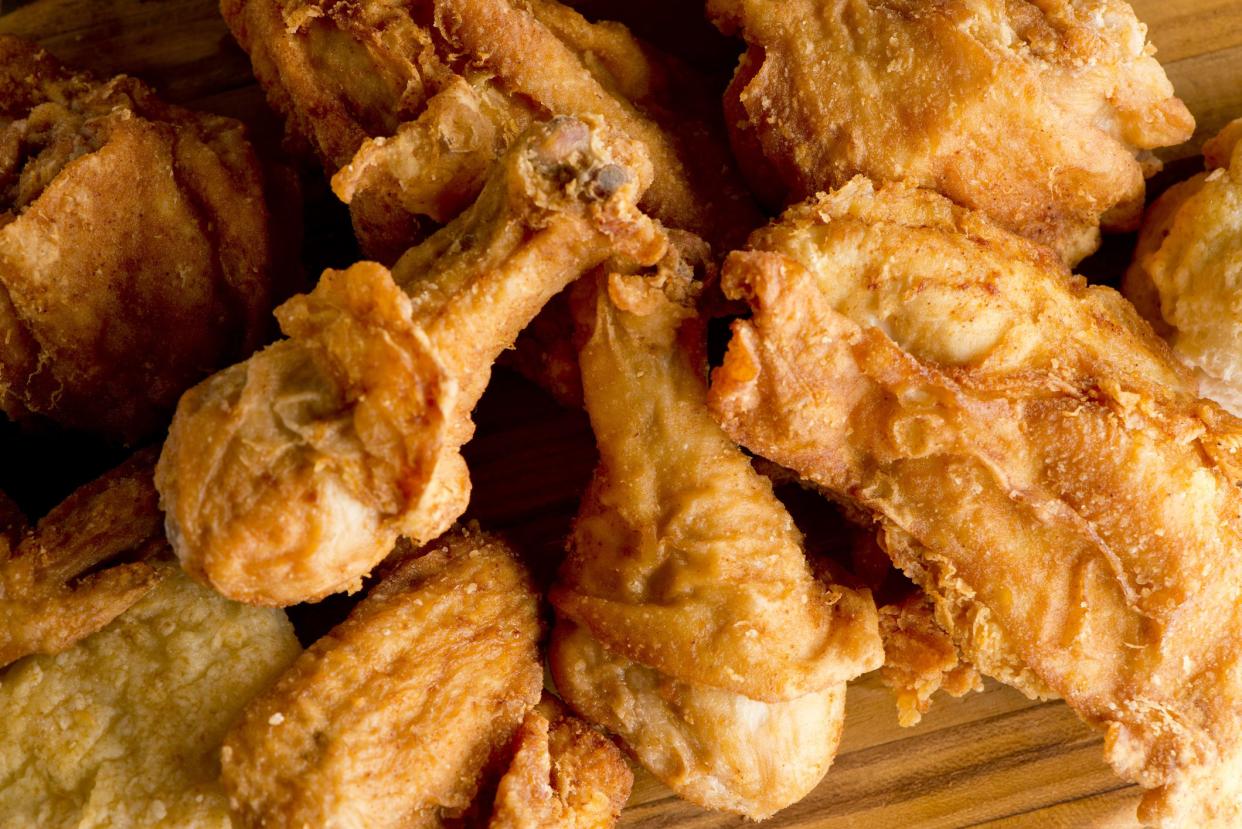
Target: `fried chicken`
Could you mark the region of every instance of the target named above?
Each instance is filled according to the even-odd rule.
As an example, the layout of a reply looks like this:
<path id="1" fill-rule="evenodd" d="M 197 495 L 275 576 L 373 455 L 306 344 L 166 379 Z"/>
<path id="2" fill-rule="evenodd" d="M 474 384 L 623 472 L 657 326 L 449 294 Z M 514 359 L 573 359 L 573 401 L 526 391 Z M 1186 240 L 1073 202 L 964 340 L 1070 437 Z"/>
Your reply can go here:
<path id="1" fill-rule="evenodd" d="M 171 562 L 161 562 L 166 577 L 141 600 L 100 631 L 56 656 L 31 656 L 4 670 L 0 680 L 0 822 L 7 826 L 58 829 L 111 826 L 139 826 L 154 829 L 231 826 L 226 795 L 219 783 L 218 750 L 227 730 L 252 697 L 266 688 L 301 651 L 284 612 L 235 604 L 192 582 Z"/>
<path id="2" fill-rule="evenodd" d="M 539 701 L 543 679 L 537 643 L 541 633 L 537 593 L 509 546 L 473 528 L 451 532 L 423 553 L 399 563 L 337 627 L 308 649 L 268 692 L 253 702 L 224 742 L 222 778 L 242 826 L 285 827 L 320 826 L 435 827 L 468 811 L 485 776 L 498 768 L 528 711 Z"/>
<path id="3" fill-rule="evenodd" d="M 499 784 L 492 813 L 488 825 L 489 829 L 608 829 L 614 825 L 630 794 L 633 775 L 622 754 L 612 742 L 575 717 L 568 715 L 550 695 L 529 712 L 517 734 L 513 759 Z"/>
<path id="4" fill-rule="evenodd" d="M 935 607 L 925 594 L 919 590 L 900 601 L 879 607 L 880 629 L 885 651 L 885 661 L 880 673 L 881 680 L 895 695 L 900 726 L 907 727 L 917 725 L 928 710 L 935 692 L 941 690 L 955 697 L 983 689 L 979 672 L 962 658 L 951 637 L 935 620 Z"/>
<path id="5" fill-rule="evenodd" d="M 1119 774 L 1148 788 L 1139 818 L 1157 825 L 1234 826 L 1239 818 L 1242 753 L 1242 537 L 1242 467 L 1234 455 L 1242 441 L 1242 422 L 1194 395 L 1192 381 L 1118 293 L 1072 276 L 1051 251 L 1008 233 L 983 216 L 924 189 L 855 180 L 844 188 L 795 208 L 728 259 L 723 279 L 726 294 L 748 299 L 755 316 L 736 324 L 725 362 L 715 373 L 710 401 L 728 432 L 747 447 L 793 470 L 877 521 L 887 553 L 926 593 L 960 651 L 979 670 L 1040 698 L 1063 697 L 1084 720 L 1105 730 L 1106 757 Z"/>
<path id="6" fill-rule="evenodd" d="M 875 607 L 869 594 L 821 584 L 810 572 L 796 528 L 765 480 L 711 418 L 706 406 L 703 370 L 679 340 L 702 347 L 692 301 L 696 283 L 674 249 L 655 275 L 600 275 L 582 284 L 577 314 L 584 341 L 580 354 L 584 393 L 601 458 L 574 525 L 569 555 L 549 596 L 569 632 L 552 643 L 552 672 L 566 701 L 583 715 L 617 733 L 643 763 L 681 795 L 703 805 L 763 818 L 799 798 L 825 773 L 836 748 L 845 683 L 882 662 Z M 801 728 L 815 737 L 793 746 L 791 736 Z M 746 745 L 747 762 L 734 757 L 739 745 Z"/>
<path id="7" fill-rule="evenodd" d="M 358 587 L 362 576 L 387 554 L 400 534 L 423 544 L 443 532 L 465 510 L 470 482 L 459 449 L 472 435 L 471 411 L 487 384 L 492 363 L 553 294 L 610 256 L 652 263 L 666 247 L 664 233 L 634 207 L 652 173 L 636 144 L 599 125 L 563 117 L 532 128 L 504 157 L 477 202 L 454 222 L 402 257 L 391 273 L 373 262 L 326 273 L 313 293 L 293 299 L 277 311 L 288 338 L 199 385 L 183 396 L 155 475 L 174 548 L 188 572 L 234 599 L 261 604 L 291 604 Z"/>
<path id="8" fill-rule="evenodd" d="M 146 85 L 124 75 L 104 82 L 66 69 L 31 42 L 0 35 L 0 409 L 14 420 L 43 418 L 131 443 L 163 425 L 181 392 L 217 368 L 250 353 L 262 342 L 274 300 L 275 252 L 260 167 L 239 122 L 164 104 Z"/>
<path id="9" fill-rule="evenodd" d="M 318 155 L 341 198 L 350 204 L 359 238 L 367 255 L 388 262 L 432 225 L 446 223 L 475 198 L 494 159 L 529 125 L 553 115 L 597 116 L 645 148 L 656 170 L 641 206 L 664 224 L 693 230 L 723 244 L 738 242 L 761 220 L 729 157 L 717 115 L 702 103 L 714 97 L 690 69 L 637 41 L 620 24 L 591 24 L 573 10 L 551 0 L 427 0 L 399 4 L 313 0 L 224 0 L 221 9 L 275 107 L 286 117 L 289 132 Z"/>
<path id="10" fill-rule="evenodd" d="M 1122 289 L 1154 327 L 1170 343 L 1176 355 L 1196 372 L 1200 393 L 1215 400 L 1235 414 L 1242 415 L 1242 285 L 1238 284 L 1242 266 L 1242 148 L 1242 119 L 1237 120 L 1203 148 L 1208 171 L 1171 187 L 1151 206 L 1141 232 L 1132 265 L 1126 274 Z"/>
<path id="11" fill-rule="evenodd" d="M 725 99 L 736 154 L 755 191 L 776 207 L 843 184 L 856 174 L 934 188 L 960 204 L 984 211 L 1006 228 L 1054 247 L 1070 265 L 1097 249 L 1100 230 L 1135 230 L 1144 202 L 1144 178 L 1160 167 L 1149 150 L 1181 143 L 1193 133 L 1194 121 L 1153 57 L 1144 27 L 1123 0 L 947 0 L 933 3 L 900 0 L 708 0 L 709 12 L 724 32 L 741 34 L 750 45 Z"/>
<path id="12" fill-rule="evenodd" d="M 27 532 L 0 532 L 0 667 L 33 653 L 57 654 L 108 624 L 153 589 L 164 573 L 145 560 L 168 552 L 152 477 L 156 454 L 146 449 L 109 473 L 76 491 Z M 104 563 L 119 558 L 125 560 L 103 568 Z M 16 517 L 0 524 L 16 524 Z"/>

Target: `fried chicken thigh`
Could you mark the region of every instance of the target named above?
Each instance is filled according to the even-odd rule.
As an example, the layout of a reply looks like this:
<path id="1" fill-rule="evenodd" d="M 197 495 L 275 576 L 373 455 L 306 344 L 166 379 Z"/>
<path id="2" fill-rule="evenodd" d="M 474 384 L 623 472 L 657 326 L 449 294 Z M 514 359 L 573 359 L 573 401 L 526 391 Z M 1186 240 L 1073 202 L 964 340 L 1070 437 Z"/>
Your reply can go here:
<path id="1" fill-rule="evenodd" d="M 1242 140 L 1242 119 L 1237 120 L 1203 148 L 1207 171 L 1171 187 L 1150 208 L 1139 238 L 1133 262 L 1126 275 L 1122 289 L 1154 327 L 1170 343 L 1176 355 L 1192 368 L 1199 382 L 1200 393 L 1220 403 L 1235 414 L 1242 415 Z"/>
<path id="2" fill-rule="evenodd" d="M 561 620 L 549 656 L 558 689 L 575 710 L 618 734 L 641 761 L 680 795 L 702 805 L 762 818 L 799 799 L 823 776 L 835 753 L 843 713 L 844 683 L 882 662 L 875 607 L 869 594 L 817 582 L 805 559 L 799 534 L 768 483 L 713 421 L 706 407 L 703 371 L 678 340 L 694 343 L 693 278 L 673 254 L 654 275 L 594 277 L 582 285 L 577 312 L 585 342 L 580 351 L 584 393 L 602 459 L 574 524 L 569 555 L 549 596 Z"/>
<path id="3" fill-rule="evenodd" d="M 878 180 L 905 181 L 938 190 L 960 204 L 982 210 L 1006 228 L 1055 248 L 1070 265 L 1097 249 L 1100 230 L 1132 230 L 1137 226 L 1144 201 L 1144 178 L 1160 167 L 1148 150 L 1182 143 L 1193 133 L 1193 118 L 1174 92 L 1146 39 L 1146 30 L 1123 0 L 738 0 L 708 0 L 709 12 L 724 32 L 741 34 L 749 44 L 724 103 L 737 155 L 756 192 L 776 207 L 846 183 L 856 173 Z"/>
<path id="4" fill-rule="evenodd" d="M 858 180 L 796 208 L 751 239 L 752 250 L 731 254 L 723 276 L 726 293 L 748 299 L 755 316 L 737 323 L 724 364 L 715 372 L 710 401 L 728 432 L 747 447 L 789 468 L 877 521 L 886 551 L 935 603 L 935 619 L 978 670 L 1040 698 L 1063 697 L 1082 718 L 1106 731 L 1105 755 L 1119 774 L 1148 788 L 1139 817 L 1158 826 L 1234 826 L 1242 815 L 1242 507 L 1241 422 L 1194 394 L 1192 381 L 1118 293 L 1072 276 L 1052 253 L 929 191 Z"/>
<path id="5" fill-rule="evenodd" d="M 316 0 L 224 0 L 221 9 L 275 107 L 285 115 L 290 133 L 313 149 L 334 179 L 334 190 L 350 205 L 359 239 L 368 255 L 389 262 L 428 228 L 449 221 L 475 198 L 495 158 L 529 125 L 555 115 L 597 115 L 646 149 L 656 173 L 641 206 L 664 224 L 698 232 L 724 244 L 740 242 L 760 219 L 729 158 L 716 114 L 702 103 L 714 97 L 690 69 L 637 41 L 620 24 L 591 24 L 575 11 L 552 0 L 413 0 L 399 3 Z"/>
<path id="6" fill-rule="evenodd" d="M 166 105 L 144 84 L 123 76 L 104 82 L 69 71 L 32 43 L 0 36 L 0 409 L 13 419 L 44 418 L 119 440 L 134 441 L 164 424 L 180 393 L 213 370 L 254 351 L 267 331 L 277 257 L 265 201 L 263 173 L 238 121 Z"/>
<path id="7" fill-rule="evenodd" d="M 486 385 L 493 362 L 550 297 L 581 274 L 614 255 L 649 263 L 664 254 L 665 235 L 634 206 L 651 174 L 639 146 L 600 126 L 565 117 L 535 127 L 506 154 L 477 202 L 454 222 L 401 258 L 392 273 L 373 262 L 326 273 L 313 293 L 292 299 L 277 311 L 288 338 L 200 384 L 182 398 L 155 475 L 173 545 L 188 572 L 234 599 L 261 604 L 291 604 L 358 587 L 362 578 L 404 534 L 420 544 L 437 537 L 461 514 L 469 498 L 469 478 L 459 450 L 474 432 L 470 413 Z"/>
<path id="8" fill-rule="evenodd" d="M 453 531 L 420 554 L 403 561 L 378 583 L 344 622 L 306 651 L 269 691 L 254 701 L 226 739 L 222 752 L 223 780 L 242 827 L 435 827 L 468 811 L 485 776 L 497 770 L 528 711 L 539 701 L 543 679 L 537 643 L 541 633 L 537 594 L 511 549 L 495 538 L 469 529 Z"/>
<path id="9" fill-rule="evenodd" d="M 146 561 L 168 552 L 152 476 L 156 453 L 146 449 L 109 473 L 74 492 L 28 532 L 4 531 L 0 516 L 0 668 L 30 653 L 59 654 L 81 639 L 102 628 L 148 593 L 166 572 Z M 118 557 L 125 560 L 112 566 L 101 566 Z"/>

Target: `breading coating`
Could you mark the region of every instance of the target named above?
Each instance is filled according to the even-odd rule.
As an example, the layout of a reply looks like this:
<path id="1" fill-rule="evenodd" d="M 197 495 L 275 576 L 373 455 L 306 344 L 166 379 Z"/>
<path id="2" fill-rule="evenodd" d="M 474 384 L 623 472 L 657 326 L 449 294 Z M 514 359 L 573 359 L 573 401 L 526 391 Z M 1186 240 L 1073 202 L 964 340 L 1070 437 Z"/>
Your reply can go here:
<path id="1" fill-rule="evenodd" d="M 885 649 L 885 662 L 880 673 L 881 680 L 895 694 L 899 724 L 904 727 L 916 726 L 930 707 L 932 695 L 940 689 L 955 697 L 982 690 L 981 676 L 974 667 L 963 660 L 950 636 L 934 619 L 935 607 L 922 592 L 917 592 L 896 603 L 879 608 L 880 629 Z"/>
<path id="2" fill-rule="evenodd" d="M 1203 148 L 1208 171 L 1171 187 L 1150 207 L 1122 290 L 1168 342 L 1176 354 L 1196 372 L 1200 393 L 1215 400 L 1235 414 L 1242 415 L 1242 141 L 1242 119 L 1237 120 Z"/>
<path id="3" fill-rule="evenodd" d="M 566 118 L 532 127 L 495 168 L 480 199 L 454 222 L 403 256 L 391 273 L 375 263 L 360 263 L 346 271 L 326 273 L 312 294 L 292 299 L 277 311 L 288 338 L 202 383 L 183 396 L 155 474 L 173 546 L 188 572 L 234 599 L 261 604 L 291 604 L 359 586 L 361 578 L 388 553 L 400 534 L 424 544 L 446 530 L 465 508 L 471 487 L 459 449 L 473 435 L 471 412 L 486 386 L 492 363 L 550 298 L 586 270 L 615 255 L 643 263 L 659 259 L 666 245 L 664 233 L 634 206 L 651 174 L 639 147 L 600 125 Z"/>
<path id="4" fill-rule="evenodd" d="M 218 367 L 250 353 L 263 340 L 273 302 L 274 252 L 262 171 L 238 121 L 166 105 L 145 85 L 125 75 L 103 82 L 64 68 L 33 43 L 0 35 L 0 346 L 0 409 L 13 419 L 45 417 L 64 425 L 131 442 L 162 426 L 181 392 Z"/>
<path id="5" fill-rule="evenodd" d="M 784 702 L 762 702 L 722 689 L 683 682 L 608 650 L 585 629 L 568 622 L 557 622 L 549 650 L 550 668 L 558 691 L 580 715 L 619 736 L 637 759 L 656 777 L 683 798 L 705 808 L 727 811 L 760 820 L 805 797 L 822 780 L 837 752 L 844 721 L 846 688 L 843 682 Z"/>
<path id="6" fill-rule="evenodd" d="M 904 181 L 938 190 L 960 204 L 984 211 L 1006 228 L 1055 248 L 1070 265 L 1097 249 L 1100 230 L 1135 230 L 1144 202 L 1144 178 L 1160 168 L 1149 150 L 1182 143 L 1193 133 L 1193 119 L 1172 88 L 1129 4 L 1118 0 L 708 0 L 709 13 L 725 32 L 742 34 L 750 45 L 726 96 L 725 106 L 737 156 L 755 191 L 776 207 L 840 186 L 859 173 L 883 181 Z"/>
<path id="7" fill-rule="evenodd" d="M 267 687 L 301 651 L 284 612 L 235 604 L 192 582 L 172 563 L 165 563 L 166 577 L 145 597 L 105 628 L 56 656 L 31 656 L 0 673 L 0 824 L 45 829 L 100 829 L 125 826 L 165 829 L 192 827 L 232 828 L 226 796 L 219 782 L 218 750 L 224 735 L 249 700 Z"/>
<path id="8" fill-rule="evenodd" d="M 350 204 L 360 242 L 368 255 L 388 262 L 431 226 L 450 220 L 478 194 L 491 164 L 527 126 L 555 115 L 597 116 L 645 149 L 657 172 L 641 206 L 664 224 L 695 231 L 723 244 L 738 243 L 761 219 L 730 159 L 707 84 L 690 69 L 636 40 L 618 23 L 591 24 L 573 10 L 552 0 L 433 0 L 402 4 L 316 0 L 223 0 L 222 11 L 276 109 L 286 117 L 289 133 L 317 153 L 341 198 Z"/>
<path id="9" fill-rule="evenodd" d="M 566 714 L 553 697 L 546 698 L 529 712 L 517 734 L 513 759 L 499 784 L 492 813 L 488 825 L 489 829 L 611 829 L 629 797 L 633 782 L 633 775 L 620 750 L 609 740 L 575 717 Z"/>
<path id="10" fill-rule="evenodd" d="M 936 604 L 936 616 L 972 665 L 1034 696 L 1062 696 L 1083 719 L 1105 730 L 1105 756 L 1121 776 L 1147 787 L 1139 818 L 1154 825 L 1235 826 L 1242 817 L 1242 469 L 1235 454 L 1242 441 L 1242 422 L 1193 394 L 1193 383 L 1118 293 L 1072 276 L 1053 254 L 932 192 L 859 180 L 787 212 L 781 221 L 751 237 L 752 251 L 731 254 L 723 278 L 727 294 L 748 299 L 755 316 L 736 324 L 725 362 L 715 373 L 710 400 L 729 432 L 745 446 L 789 468 L 878 521 L 886 551 Z"/>
<path id="11" fill-rule="evenodd" d="M 527 574 L 506 544 L 475 529 L 452 531 L 420 555 L 403 561 L 379 583 L 342 623 L 308 649 L 268 692 L 253 702 L 224 742 L 222 778 L 242 827 L 439 827 L 446 818 L 460 816 L 469 808 L 485 775 L 498 770 L 527 711 L 539 701 L 543 679 L 537 643 L 541 633 L 537 595 Z"/>
<path id="12" fill-rule="evenodd" d="M 618 734 L 643 764 L 682 796 L 707 807 L 763 818 L 806 794 L 831 764 L 840 731 L 845 682 L 883 662 L 875 608 L 869 593 L 819 583 L 805 560 L 800 535 L 768 483 L 717 425 L 706 408 L 705 367 L 696 368 L 693 349 L 701 349 L 701 320 L 693 318 L 694 275 L 672 255 L 654 275 L 597 274 L 580 283 L 575 312 L 583 344 L 579 353 L 586 404 L 600 453 L 600 465 L 578 511 L 567 559 L 549 596 L 567 633 L 553 640 L 551 659 L 558 688 L 572 708 Z"/>
<path id="13" fill-rule="evenodd" d="M 33 653 L 54 654 L 66 650 L 76 642 L 102 628 L 148 593 L 168 568 L 155 568 L 145 560 L 168 552 L 152 476 L 156 454 L 147 449 L 95 481 L 75 491 L 24 535 L 3 533 L 4 520 L 0 519 L 0 667 Z M 100 566 L 118 557 L 127 561 L 106 567 Z"/>

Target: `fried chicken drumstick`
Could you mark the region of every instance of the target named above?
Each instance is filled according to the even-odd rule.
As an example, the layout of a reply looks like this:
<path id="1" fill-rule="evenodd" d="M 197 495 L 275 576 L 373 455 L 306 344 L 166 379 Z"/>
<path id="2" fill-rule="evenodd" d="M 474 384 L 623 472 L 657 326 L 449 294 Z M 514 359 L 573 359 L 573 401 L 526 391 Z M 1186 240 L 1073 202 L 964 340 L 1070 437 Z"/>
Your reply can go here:
<path id="1" fill-rule="evenodd" d="M 191 389 L 181 401 L 155 475 L 173 546 L 188 572 L 234 599 L 258 604 L 291 604 L 358 587 L 361 578 L 390 551 L 400 534 L 422 544 L 439 535 L 462 513 L 468 500 L 469 478 L 459 450 L 472 434 L 471 411 L 486 386 L 492 363 L 551 296 L 584 272 L 614 255 L 649 264 L 664 254 L 665 234 L 634 206 L 652 174 L 639 146 L 604 127 L 567 117 L 534 127 L 508 151 L 475 204 L 458 219 L 403 256 L 391 273 L 373 262 L 326 273 L 313 293 L 292 300 L 277 311 L 286 339 Z"/>
<path id="2" fill-rule="evenodd" d="M 744 0 L 708 0 L 709 13 L 726 33 L 740 33 L 750 45 L 726 96 L 725 107 L 738 158 L 755 191 L 775 208 L 845 184 L 856 173 L 878 180 L 905 181 L 938 190 L 960 204 L 982 210 L 1006 228 L 1055 248 L 1070 265 L 1097 249 L 1101 224 L 1107 230 L 1135 230 L 1143 207 L 1146 177 L 1160 168 L 1149 150 L 1185 142 L 1195 123 L 1154 58 L 1143 26 L 1124 0 Z"/>
<path id="3" fill-rule="evenodd" d="M 882 662 L 875 607 L 869 595 L 834 586 L 827 589 L 810 573 L 798 532 L 769 485 L 712 419 L 705 405 L 704 374 L 678 339 L 691 344 L 694 276 L 674 250 L 655 275 L 592 277 L 580 285 L 577 314 L 585 343 L 580 352 L 584 392 L 601 459 L 574 526 L 569 555 L 549 596 L 560 618 L 549 656 L 557 688 L 578 713 L 616 733 L 650 770 L 682 796 L 701 805 L 762 818 L 801 798 L 819 781 L 833 759 L 842 728 L 845 683 Z"/>
<path id="4" fill-rule="evenodd" d="M 710 401 L 728 432 L 745 446 L 795 471 L 829 494 L 874 517 L 889 555 L 933 600 L 936 619 L 976 668 L 1039 698 L 1062 697 L 1084 720 L 1105 730 L 1105 756 L 1119 774 L 1147 788 L 1139 818 L 1157 826 L 1234 826 L 1242 815 L 1242 563 L 1241 422 L 1194 394 L 1192 381 L 1118 293 L 1072 276 L 1051 251 L 1009 234 L 984 217 L 929 191 L 858 180 L 798 207 L 751 239 L 752 250 L 731 254 L 722 277 L 726 294 L 747 299 L 755 316 L 736 324 L 725 362 L 715 373 Z"/>
<path id="5" fill-rule="evenodd" d="M 212 371 L 252 352 L 262 342 L 276 296 L 278 251 L 265 202 L 263 173 L 238 121 L 166 105 L 145 85 L 124 75 L 105 82 L 69 71 L 32 43 L 0 35 L 0 410 L 15 420 L 42 418 L 130 443 L 163 426 L 180 393 Z"/>
<path id="6" fill-rule="evenodd" d="M 393 4 L 371 0 L 347 3 L 330 0 L 224 0 L 221 11 L 242 47 L 250 54 L 256 74 L 276 109 L 286 116 L 289 132 L 313 149 L 333 178 L 334 189 L 351 207 L 357 233 L 367 255 L 388 262 L 430 227 L 449 221 L 475 198 L 497 156 L 528 126 L 554 115 L 597 115 L 645 149 L 656 171 L 642 202 L 643 209 L 668 226 L 689 229 L 722 244 L 738 243 L 761 220 L 728 155 L 717 114 L 703 103 L 715 97 L 693 71 L 636 40 L 620 24 L 594 24 L 554 0 L 422 0 Z"/>
<path id="7" fill-rule="evenodd" d="M 1137 244 L 1133 262 L 1124 279 L 1122 290 L 1172 347 L 1176 355 L 1192 368 L 1199 382 L 1200 393 L 1219 402 L 1236 415 L 1242 415 L 1242 289 L 1237 279 L 1242 253 L 1242 119 L 1238 119 L 1203 146 L 1206 171 L 1171 187 L 1150 207 Z"/>

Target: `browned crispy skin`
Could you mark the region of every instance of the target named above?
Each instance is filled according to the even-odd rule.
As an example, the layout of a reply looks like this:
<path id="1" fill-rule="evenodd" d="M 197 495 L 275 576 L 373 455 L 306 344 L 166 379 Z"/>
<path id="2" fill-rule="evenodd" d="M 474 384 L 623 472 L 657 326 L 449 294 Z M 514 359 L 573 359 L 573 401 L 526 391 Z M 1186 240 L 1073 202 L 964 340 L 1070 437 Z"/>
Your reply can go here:
<path id="1" fill-rule="evenodd" d="M 957 698 L 983 687 L 978 671 L 961 657 L 951 637 L 934 619 L 935 607 L 921 591 L 879 609 L 879 623 L 885 651 L 885 661 L 880 673 L 881 679 L 895 694 L 900 726 L 915 726 L 930 707 L 932 695 L 940 689 Z"/>
<path id="2" fill-rule="evenodd" d="M 608 739 L 577 718 L 566 714 L 553 697 L 546 698 L 529 712 L 517 734 L 513 759 L 499 784 L 488 829 L 608 829 L 614 825 L 630 794 L 634 777 L 620 750 Z"/>
<path id="3" fill-rule="evenodd" d="M 1123 292 L 1196 375 L 1200 393 L 1216 401 L 1236 415 L 1242 415 L 1242 312 L 1237 275 L 1242 252 L 1242 135 L 1242 119 L 1238 119 L 1205 144 L 1203 151 L 1207 171 L 1170 187 L 1148 209 L 1131 264 L 1123 282 Z"/>
<path id="4" fill-rule="evenodd" d="M 1148 151 L 1181 143 L 1193 133 L 1193 120 L 1152 55 L 1145 28 L 1123 0 L 809 0 L 708 0 L 709 11 L 724 31 L 741 33 L 750 45 L 727 94 L 725 107 L 737 155 L 756 192 L 776 207 L 846 183 L 855 173 L 937 189 L 957 202 L 986 212 L 1008 229 L 1050 245 L 1072 264 L 1097 248 L 1100 230 L 1132 230 L 1137 226 L 1144 199 L 1144 177 L 1160 167 Z"/>
<path id="5" fill-rule="evenodd" d="M 315 291 L 281 306 L 277 315 L 290 338 L 207 380 L 182 397 L 156 475 L 174 548 L 188 572 L 234 599 L 261 604 L 291 604 L 351 588 L 390 551 L 399 534 L 423 544 L 443 532 L 465 510 L 470 483 L 459 449 L 474 432 L 470 413 L 487 384 L 491 365 L 549 298 L 586 270 L 615 255 L 647 263 L 663 255 L 665 235 L 634 206 L 651 174 L 639 146 L 601 126 L 565 118 L 535 126 L 494 169 L 487 187 L 470 210 L 399 260 L 392 273 L 372 262 L 325 274 Z"/>
<path id="6" fill-rule="evenodd" d="M 936 604 L 936 618 L 975 667 L 1033 695 L 1063 697 L 1082 718 L 1106 730 L 1106 757 L 1119 774 L 1148 788 L 1139 817 L 1157 825 L 1233 826 L 1239 818 L 1242 754 L 1242 496 L 1239 492 L 1242 423 L 1192 393 L 1193 385 L 1162 344 L 1117 293 L 1070 275 L 1053 254 L 930 192 L 893 184 L 878 190 L 862 179 L 795 209 L 751 240 L 753 251 L 732 254 L 724 272 L 725 291 L 748 299 L 755 316 L 737 324 L 724 365 L 715 372 L 711 401 L 730 434 L 877 519 L 887 552 Z"/>
<path id="7" fill-rule="evenodd" d="M 142 598 L 161 579 L 161 571 L 142 560 L 167 550 L 152 475 L 156 452 L 147 449 L 90 484 L 78 489 L 27 532 L 19 535 L 13 516 L 7 523 L 12 530 L 0 533 L 0 667 L 32 653 L 56 654 L 101 628 Z M 100 567 L 118 556 L 128 562 Z"/>
<path id="8" fill-rule="evenodd" d="M 31 42 L 0 36 L 0 409 L 14 419 L 39 417 L 131 442 L 162 426 L 182 391 L 216 368 L 251 352 L 263 339 L 273 301 L 273 247 L 261 169 L 238 121 L 165 105 L 143 84 L 124 75 L 105 82 L 68 71 Z"/>
<path id="9" fill-rule="evenodd" d="M 554 678 L 566 701 L 586 717 L 617 733 L 638 759 L 681 795 L 701 805 L 762 818 L 800 798 L 823 776 L 835 753 L 846 681 L 880 665 L 882 657 L 874 605 L 869 594 L 817 582 L 805 559 L 799 533 L 767 482 L 713 420 L 706 407 L 700 319 L 694 317 L 695 280 L 674 249 L 654 275 L 597 274 L 580 283 L 575 310 L 583 343 L 579 354 L 586 402 L 601 460 L 575 521 L 568 557 L 549 596 L 560 618 L 551 656 Z M 801 730 L 810 735 L 797 745 L 790 735 Z"/>
<path id="10" fill-rule="evenodd" d="M 728 155 L 718 114 L 703 103 L 714 98 L 710 85 L 682 64 L 637 41 L 620 24 L 591 24 L 570 8 L 549 0 L 429 0 L 404 4 L 318 0 L 224 0 L 221 9 L 275 106 L 286 116 L 290 133 L 313 148 L 334 178 L 335 191 L 350 204 L 361 243 L 369 255 L 389 262 L 429 227 L 449 220 L 475 197 L 493 160 L 531 123 L 553 115 L 598 116 L 645 148 L 657 172 L 641 206 L 666 225 L 693 230 L 724 246 L 738 243 L 760 218 Z"/>
<path id="11" fill-rule="evenodd" d="M 385 827 L 438 827 L 444 819 L 464 814 L 483 780 L 500 764 L 528 710 L 539 701 L 543 678 L 537 645 L 540 634 L 537 594 L 511 547 L 475 528 L 453 530 L 420 554 L 398 564 L 335 629 L 309 648 L 269 691 L 252 702 L 222 748 L 222 778 L 241 824 L 256 827 L 350 826 Z"/>

